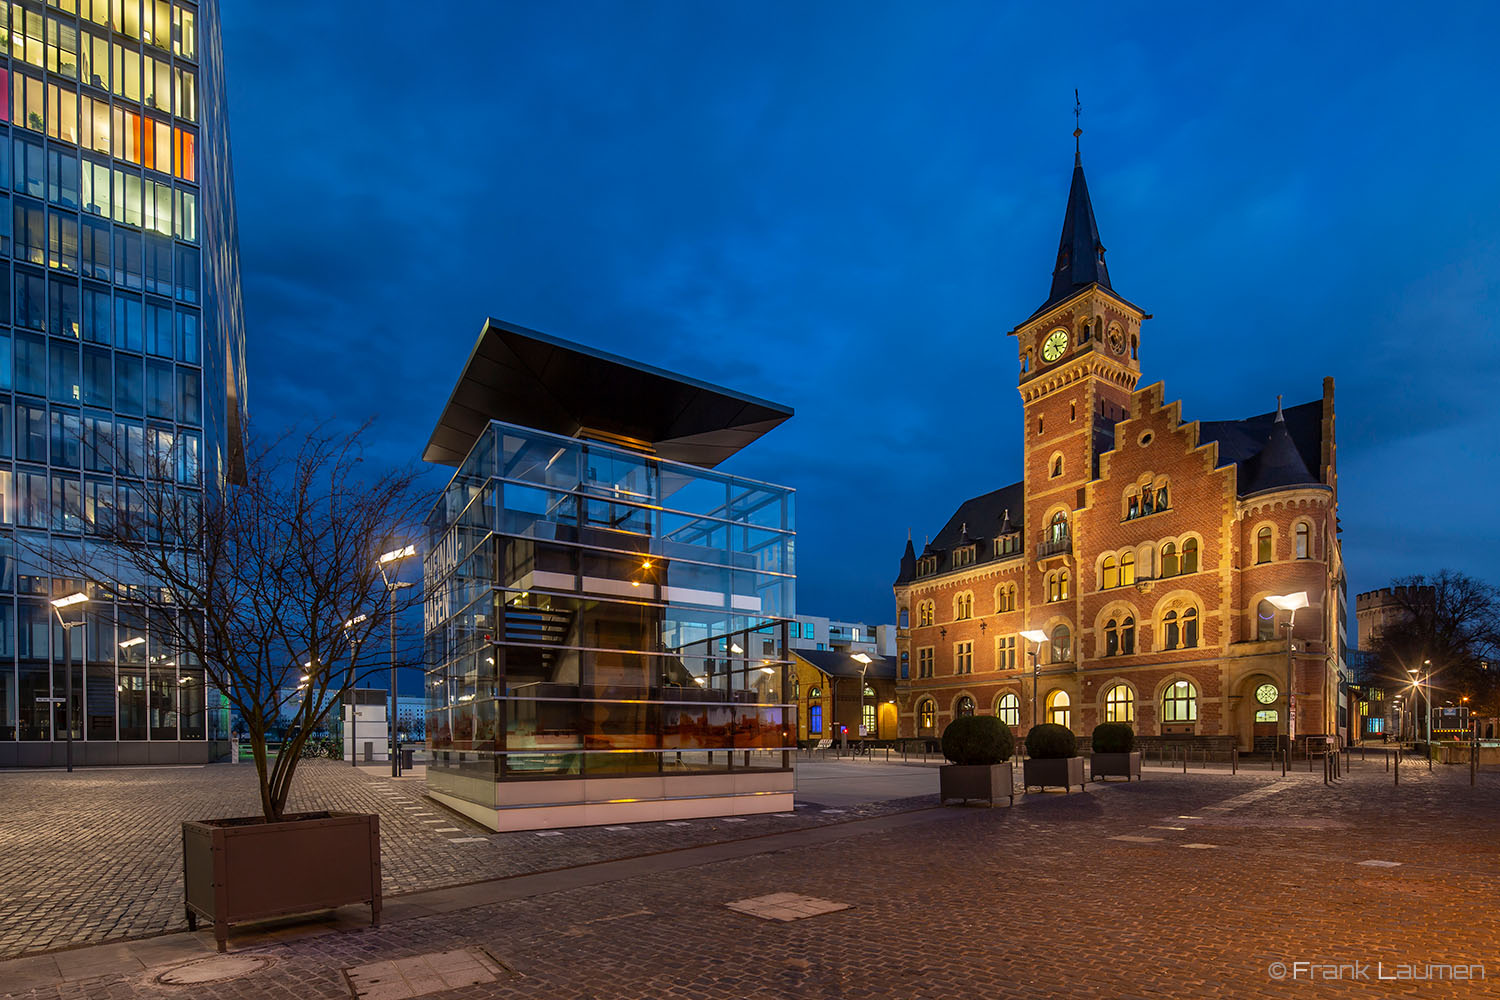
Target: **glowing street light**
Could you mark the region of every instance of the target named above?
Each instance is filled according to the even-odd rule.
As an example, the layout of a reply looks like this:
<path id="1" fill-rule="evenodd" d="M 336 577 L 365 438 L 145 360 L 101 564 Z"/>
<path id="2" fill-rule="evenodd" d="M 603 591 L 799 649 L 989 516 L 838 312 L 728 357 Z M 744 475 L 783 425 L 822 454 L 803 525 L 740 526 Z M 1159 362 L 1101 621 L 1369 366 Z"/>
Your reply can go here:
<path id="1" fill-rule="evenodd" d="M 391 758 L 392 777 L 400 777 L 400 761 L 397 746 L 396 722 L 398 706 L 397 670 L 396 661 L 397 649 L 396 626 L 394 602 L 395 591 L 413 585 L 409 582 L 394 581 L 390 574 L 397 572 L 401 561 L 416 554 L 415 544 L 409 544 L 401 548 L 390 550 L 379 557 L 378 566 L 383 581 L 391 597 L 390 621 L 391 641 L 390 686 L 390 709 L 388 724 Z"/>
<path id="2" fill-rule="evenodd" d="M 1310 606 L 1305 590 L 1284 595 L 1269 596 L 1265 599 L 1275 608 L 1289 612 L 1289 617 L 1285 626 L 1287 633 L 1287 671 L 1286 675 L 1287 697 L 1287 743 L 1283 755 L 1283 776 L 1287 772 L 1288 760 L 1295 734 L 1295 700 L 1293 688 L 1294 678 L 1293 653 L 1293 629 L 1296 610 Z"/>
<path id="3" fill-rule="evenodd" d="M 71 663 L 71 627 L 84 625 L 83 606 L 90 600 L 86 594 L 78 592 L 50 601 L 63 632 L 65 673 L 66 771 L 73 772 L 73 677 Z M 63 613 L 65 609 L 77 608 L 77 621 L 65 620 Z"/>
<path id="4" fill-rule="evenodd" d="M 1034 644 L 1035 648 L 1029 651 L 1032 661 L 1033 687 L 1032 712 L 1031 721 L 1033 726 L 1037 724 L 1037 710 L 1039 678 L 1039 652 L 1042 644 L 1049 640 L 1046 632 L 1038 629 L 1022 630 L 1019 634 L 1025 641 Z"/>

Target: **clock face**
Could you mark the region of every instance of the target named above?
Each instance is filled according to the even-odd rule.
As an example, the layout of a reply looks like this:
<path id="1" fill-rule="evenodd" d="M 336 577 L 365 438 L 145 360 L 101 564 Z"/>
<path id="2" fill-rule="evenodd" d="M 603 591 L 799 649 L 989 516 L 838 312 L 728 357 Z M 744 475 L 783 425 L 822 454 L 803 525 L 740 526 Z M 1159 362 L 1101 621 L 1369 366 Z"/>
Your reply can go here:
<path id="1" fill-rule="evenodd" d="M 1065 330 L 1057 329 L 1048 335 L 1043 345 L 1042 352 L 1043 359 L 1048 362 L 1053 362 L 1062 356 L 1068 347 L 1069 337 Z"/>
<path id="2" fill-rule="evenodd" d="M 1274 684 L 1266 683 L 1258 687 L 1255 693 L 1256 700 L 1262 704 L 1270 704 L 1276 701 L 1279 695 L 1279 690 Z"/>
<path id="3" fill-rule="evenodd" d="M 1118 354 L 1123 354 L 1125 345 L 1123 334 L 1117 327 L 1109 331 L 1108 338 L 1109 344 L 1114 353 Z"/>

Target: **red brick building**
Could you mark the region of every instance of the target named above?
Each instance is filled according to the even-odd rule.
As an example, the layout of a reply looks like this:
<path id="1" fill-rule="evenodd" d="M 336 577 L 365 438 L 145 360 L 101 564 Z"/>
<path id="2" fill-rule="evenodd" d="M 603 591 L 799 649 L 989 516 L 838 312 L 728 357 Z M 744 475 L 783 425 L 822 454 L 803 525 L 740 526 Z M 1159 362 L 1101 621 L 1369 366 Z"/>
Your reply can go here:
<path id="1" fill-rule="evenodd" d="M 1341 731 L 1344 575 L 1337 532 L 1337 487 L 1333 379 L 1326 378 L 1318 399 L 1234 421 L 1189 420 L 1158 382 L 1139 388 L 1143 310 L 1112 289 L 1081 164 L 1077 157 L 1050 295 L 1042 307 L 1016 328 L 1025 458 L 1021 481 L 966 500 L 918 555 L 909 539 L 896 584 L 899 724 L 903 736 L 936 736 L 956 714 L 997 713 L 1022 734 L 1036 721 L 1060 721 L 1084 736 L 1100 721 L 1130 721 L 1141 737 L 1176 736 L 1246 749 L 1271 747 L 1287 728 L 1287 613 L 1266 599 L 1305 591 L 1308 606 L 1294 613 L 1295 739 Z M 1021 632 L 1045 632 L 1045 642 L 1029 643 Z"/>

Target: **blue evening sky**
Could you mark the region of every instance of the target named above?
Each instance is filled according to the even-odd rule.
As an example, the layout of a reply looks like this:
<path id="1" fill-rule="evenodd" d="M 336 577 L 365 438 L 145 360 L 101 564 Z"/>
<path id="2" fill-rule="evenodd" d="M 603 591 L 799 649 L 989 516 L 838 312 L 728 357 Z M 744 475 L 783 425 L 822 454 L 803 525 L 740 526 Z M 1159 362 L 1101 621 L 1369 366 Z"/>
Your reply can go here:
<path id="1" fill-rule="evenodd" d="M 1143 384 L 1161 379 L 1188 419 L 1228 419 L 1319 397 L 1323 375 L 1336 376 L 1344 551 L 1352 595 L 1402 574 L 1456 567 L 1500 582 L 1495 528 L 1500 374 L 1500 132 L 1495 126 L 1500 4 L 1380 4 L 677 2 L 432 4 L 226 0 L 225 28 L 249 332 L 249 405 L 258 425 L 373 417 L 382 460 L 416 459 L 487 314 L 792 405 L 798 415 L 725 468 L 798 488 L 799 611 L 873 621 L 894 620 L 890 588 L 907 531 L 933 535 L 961 500 L 1017 480 L 1022 436 L 1013 327 L 1045 300 L 1072 166 L 1073 88 L 1084 98 L 1084 161 L 1115 289 L 1155 315 L 1142 334 Z"/>

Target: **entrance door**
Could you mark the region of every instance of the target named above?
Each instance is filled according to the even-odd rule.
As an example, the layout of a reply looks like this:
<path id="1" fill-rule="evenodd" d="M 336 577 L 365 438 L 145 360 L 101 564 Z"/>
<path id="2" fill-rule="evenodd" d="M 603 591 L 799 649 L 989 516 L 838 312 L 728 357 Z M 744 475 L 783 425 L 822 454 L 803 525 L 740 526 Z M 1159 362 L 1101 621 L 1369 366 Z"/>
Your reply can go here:
<path id="1" fill-rule="evenodd" d="M 1255 713 L 1253 728 L 1253 750 L 1258 753 L 1269 753 L 1274 751 L 1278 745 L 1278 737 L 1280 732 L 1279 715 L 1278 710 L 1260 710 Z"/>

